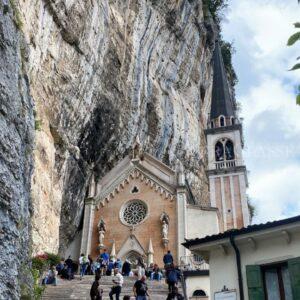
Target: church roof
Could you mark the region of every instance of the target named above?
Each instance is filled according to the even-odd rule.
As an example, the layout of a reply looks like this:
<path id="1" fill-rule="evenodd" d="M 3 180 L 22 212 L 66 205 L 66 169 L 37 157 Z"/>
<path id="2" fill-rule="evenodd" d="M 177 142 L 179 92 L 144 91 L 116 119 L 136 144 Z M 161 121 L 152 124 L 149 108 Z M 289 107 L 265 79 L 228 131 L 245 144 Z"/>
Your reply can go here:
<path id="1" fill-rule="evenodd" d="M 154 157 L 147 153 L 144 152 L 141 159 L 132 159 L 128 156 L 126 157 L 98 182 L 100 190 L 95 197 L 97 204 L 99 203 L 103 205 L 111 199 L 117 193 L 123 188 L 126 183 L 127 185 L 131 179 L 139 178 L 143 183 L 143 181 L 157 192 L 169 199 L 173 200 L 176 193 L 177 181 L 176 172 L 158 160 Z"/>
<path id="2" fill-rule="evenodd" d="M 218 39 L 215 44 L 215 47 L 213 55 L 213 80 L 212 97 L 211 106 L 210 119 L 214 119 L 219 117 L 220 115 L 227 116 L 234 116 L 234 110 L 232 101 L 229 89 L 228 81 L 226 73 L 220 45 Z"/>

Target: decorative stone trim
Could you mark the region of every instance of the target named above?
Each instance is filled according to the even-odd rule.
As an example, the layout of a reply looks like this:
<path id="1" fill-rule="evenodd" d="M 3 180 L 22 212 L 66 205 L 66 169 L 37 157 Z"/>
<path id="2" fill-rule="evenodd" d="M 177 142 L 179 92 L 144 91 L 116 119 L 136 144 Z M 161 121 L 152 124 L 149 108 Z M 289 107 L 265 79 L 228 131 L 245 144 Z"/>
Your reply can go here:
<path id="1" fill-rule="evenodd" d="M 133 180 L 138 179 L 143 182 L 147 185 L 150 185 L 151 189 L 158 193 L 166 199 L 173 201 L 175 197 L 172 191 L 158 183 L 155 179 L 143 173 L 136 168 L 132 169 L 127 173 L 125 175 L 119 182 L 115 183 L 110 186 L 98 196 L 96 200 L 98 210 L 101 204 L 102 208 L 107 203 L 114 198 L 116 194 L 120 193 L 125 187 L 127 185 Z"/>

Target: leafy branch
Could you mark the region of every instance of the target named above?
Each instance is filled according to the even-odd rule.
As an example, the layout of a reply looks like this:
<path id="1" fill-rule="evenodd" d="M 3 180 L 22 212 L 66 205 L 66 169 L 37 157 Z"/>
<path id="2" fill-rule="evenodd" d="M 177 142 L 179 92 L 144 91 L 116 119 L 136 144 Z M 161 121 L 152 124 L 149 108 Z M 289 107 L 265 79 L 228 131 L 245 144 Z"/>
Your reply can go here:
<path id="1" fill-rule="evenodd" d="M 299 31 L 295 33 L 288 39 L 287 45 L 290 46 L 294 45 L 296 42 L 300 41 L 300 31 Z M 298 93 L 296 98 L 296 102 L 299 106 L 300 104 L 300 84 L 298 87 Z M 300 68 L 300 63 L 296 63 L 290 70 L 290 71 L 299 70 Z M 295 22 L 297 23 L 294 23 L 295 28 L 300 28 L 300 22 Z M 296 59 L 299 60 L 300 60 L 300 56 Z M 300 3 L 300 0 L 297 1 Z"/>

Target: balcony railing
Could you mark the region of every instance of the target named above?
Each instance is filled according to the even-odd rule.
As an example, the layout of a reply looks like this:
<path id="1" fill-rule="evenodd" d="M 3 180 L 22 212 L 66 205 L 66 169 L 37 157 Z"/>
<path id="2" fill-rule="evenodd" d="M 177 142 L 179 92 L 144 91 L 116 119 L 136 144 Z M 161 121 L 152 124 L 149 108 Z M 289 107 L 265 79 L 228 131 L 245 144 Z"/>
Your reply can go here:
<path id="1" fill-rule="evenodd" d="M 180 267 L 182 271 L 203 270 L 209 270 L 209 266 L 201 257 L 194 255 L 191 255 L 187 256 L 182 256 L 180 259 Z"/>
<path id="2" fill-rule="evenodd" d="M 215 162 L 215 168 L 218 170 L 222 169 L 231 168 L 236 166 L 236 160 L 228 160 L 226 161 L 221 161 Z"/>

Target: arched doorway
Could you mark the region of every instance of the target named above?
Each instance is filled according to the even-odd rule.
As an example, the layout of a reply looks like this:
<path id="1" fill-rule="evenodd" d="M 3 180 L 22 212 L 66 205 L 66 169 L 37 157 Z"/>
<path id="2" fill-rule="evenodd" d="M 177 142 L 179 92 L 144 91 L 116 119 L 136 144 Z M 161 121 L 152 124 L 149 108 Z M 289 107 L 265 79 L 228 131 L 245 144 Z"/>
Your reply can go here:
<path id="1" fill-rule="evenodd" d="M 138 259 L 142 257 L 143 256 L 139 253 L 135 251 L 132 251 L 128 252 L 124 257 L 124 261 L 125 259 L 127 260 L 131 263 L 131 267 L 132 269 L 136 269 L 137 265 L 137 263 Z"/>

